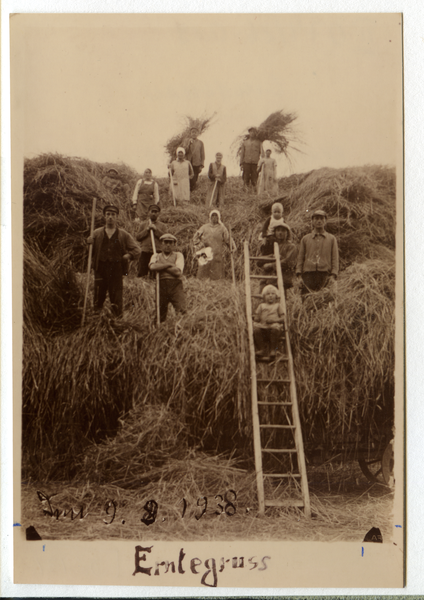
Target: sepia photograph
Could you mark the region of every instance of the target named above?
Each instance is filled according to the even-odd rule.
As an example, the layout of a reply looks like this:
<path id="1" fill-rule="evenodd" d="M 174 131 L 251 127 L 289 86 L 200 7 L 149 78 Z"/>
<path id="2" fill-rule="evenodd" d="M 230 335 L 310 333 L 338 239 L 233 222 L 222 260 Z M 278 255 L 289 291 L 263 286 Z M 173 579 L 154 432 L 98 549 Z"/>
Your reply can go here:
<path id="1" fill-rule="evenodd" d="M 283 552 L 337 562 L 338 552 L 353 552 L 356 559 L 327 574 L 295 564 L 292 584 L 401 587 L 404 580 L 404 446 L 402 14 L 111 15 L 19 14 L 11 16 L 12 202 L 15 333 L 15 358 L 22 367 L 14 398 L 15 456 L 15 574 L 18 583 L 47 583 L 40 561 L 62 541 L 75 559 L 86 542 L 124 543 L 130 585 L 241 586 L 287 586 L 279 577 Z M 361 558 L 372 553 L 373 567 L 361 574 Z M 66 567 L 60 583 L 81 582 Z"/>

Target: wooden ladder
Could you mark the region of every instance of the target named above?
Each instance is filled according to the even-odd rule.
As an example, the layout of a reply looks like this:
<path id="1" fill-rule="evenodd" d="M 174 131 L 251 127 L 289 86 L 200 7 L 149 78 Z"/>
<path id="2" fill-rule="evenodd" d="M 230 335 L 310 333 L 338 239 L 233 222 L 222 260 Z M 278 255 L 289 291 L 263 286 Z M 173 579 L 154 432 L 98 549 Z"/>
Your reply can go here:
<path id="1" fill-rule="evenodd" d="M 246 305 L 250 355 L 251 377 L 251 393 L 255 463 L 259 508 L 259 514 L 264 514 L 266 507 L 303 507 L 305 516 L 309 518 L 311 514 L 309 492 L 303 443 L 296 391 L 293 363 L 288 327 L 285 297 L 278 244 L 274 243 L 274 258 L 270 257 L 266 262 L 276 262 L 276 275 L 251 275 L 250 262 L 263 261 L 265 257 L 250 257 L 248 242 L 244 241 Z M 252 295 L 251 280 L 264 280 L 278 287 L 281 306 L 286 316 L 286 322 L 276 359 L 268 363 L 256 359 L 253 332 L 252 309 L 252 298 L 262 298 L 258 295 Z M 274 484 L 283 481 L 293 486 L 293 490 L 289 497 L 277 499 L 272 496 L 280 490 L 272 489 Z M 265 493 L 270 496 L 265 499 Z"/>

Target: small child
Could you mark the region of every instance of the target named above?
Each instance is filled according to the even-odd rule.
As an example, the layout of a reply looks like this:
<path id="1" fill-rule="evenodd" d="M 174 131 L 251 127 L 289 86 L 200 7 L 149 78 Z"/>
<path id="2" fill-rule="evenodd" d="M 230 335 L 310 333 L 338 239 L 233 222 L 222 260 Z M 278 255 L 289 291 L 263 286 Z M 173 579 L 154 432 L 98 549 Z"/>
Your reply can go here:
<path id="1" fill-rule="evenodd" d="M 279 202 L 275 202 L 272 206 L 271 211 L 271 215 L 265 222 L 262 229 L 259 239 L 263 243 L 267 237 L 272 236 L 276 227 L 285 223 L 283 216 L 284 212 L 283 205 Z"/>
<path id="2" fill-rule="evenodd" d="M 284 328 L 285 316 L 279 301 L 279 290 L 272 285 L 266 285 L 262 292 L 263 302 L 259 305 L 253 318 L 254 322 L 253 330 L 255 345 L 257 349 L 256 354 L 257 358 L 275 358 L 280 335 Z"/>
<path id="3" fill-rule="evenodd" d="M 215 201 L 216 207 L 223 206 L 225 198 L 225 185 L 227 177 L 226 168 L 222 163 L 223 153 L 218 152 L 215 157 L 215 162 L 210 164 L 208 173 L 208 177 L 210 181 L 206 199 L 206 205 L 209 206 Z"/>

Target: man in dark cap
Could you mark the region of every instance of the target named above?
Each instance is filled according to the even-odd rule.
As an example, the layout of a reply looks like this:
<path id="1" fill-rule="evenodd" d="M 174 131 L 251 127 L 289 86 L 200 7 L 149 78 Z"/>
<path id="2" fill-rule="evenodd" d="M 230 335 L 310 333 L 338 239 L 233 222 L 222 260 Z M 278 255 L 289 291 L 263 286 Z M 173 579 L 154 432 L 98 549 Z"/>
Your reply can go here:
<path id="1" fill-rule="evenodd" d="M 169 302 L 173 305 L 176 312 L 184 313 L 186 310 L 186 299 L 182 281 L 182 275 L 184 267 L 184 258 L 182 253 L 176 251 L 176 237 L 168 232 L 160 237 L 163 249 L 161 253 L 157 253 L 152 256 L 149 267 L 153 272 L 159 272 L 160 281 L 159 286 L 159 298 L 160 322 L 166 320 Z"/>
<path id="2" fill-rule="evenodd" d="M 128 261 L 138 258 L 140 254 L 140 248 L 131 235 L 124 230 L 117 227 L 119 208 L 111 203 L 104 207 L 103 212 L 105 219 L 105 226 L 97 229 L 93 232 L 93 236 L 87 239 L 87 244 L 93 244 L 93 263 L 95 272 L 94 303 L 96 310 L 101 310 L 108 292 L 114 315 L 121 316 L 123 311 L 123 275 L 127 273 Z"/>
<path id="3" fill-rule="evenodd" d="M 313 231 L 302 238 L 299 251 L 296 269 L 296 275 L 303 280 L 302 294 L 319 290 L 326 286 L 330 281 L 335 281 L 337 277 L 339 269 L 339 259 L 338 246 L 336 238 L 325 230 L 325 226 L 327 219 L 326 213 L 322 210 L 315 210 L 312 214 L 312 223 Z"/>
<path id="4" fill-rule="evenodd" d="M 248 130 L 249 138 L 243 142 L 241 149 L 240 160 L 240 165 L 243 172 L 243 179 L 245 187 L 251 185 L 256 188 L 258 174 L 257 169 L 258 163 L 261 157 L 264 157 L 264 153 L 262 143 L 258 138 L 256 128 L 250 127 Z"/>
<path id="5" fill-rule="evenodd" d="M 140 224 L 140 233 L 137 234 L 136 238 L 141 247 L 141 254 L 139 260 L 137 277 L 146 277 L 149 273 L 149 263 L 153 253 L 152 241 L 150 232 L 152 231 L 155 239 L 156 252 L 161 252 L 162 248 L 161 236 L 166 233 L 166 226 L 158 220 L 159 215 L 161 208 L 156 204 L 150 204 L 148 211 L 148 219 Z M 154 275 L 150 272 L 151 278 Z"/>

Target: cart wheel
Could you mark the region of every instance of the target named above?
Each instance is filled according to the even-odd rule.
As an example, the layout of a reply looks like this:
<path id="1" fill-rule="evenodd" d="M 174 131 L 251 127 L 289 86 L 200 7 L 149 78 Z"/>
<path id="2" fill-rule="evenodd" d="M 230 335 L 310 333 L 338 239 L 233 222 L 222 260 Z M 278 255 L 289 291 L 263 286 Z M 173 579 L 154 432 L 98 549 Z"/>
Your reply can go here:
<path id="1" fill-rule="evenodd" d="M 393 487 L 394 485 L 394 459 L 393 440 L 391 440 L 387 446 L 384 452 L 381 465 L 383 478 L 385 482 L 388 486 Z"/>
<path id="2" fill-rule="evenodd" d="M 373 483 L 384 483 L 391 486 L 393 485 L 393 468 L 394 464 L 393 451 L 393 439 L 386 447 L 383 453 L 382 457 L 371 459 L 358 459 L 359 465 L 363 473 L 368 480 Z"/>

